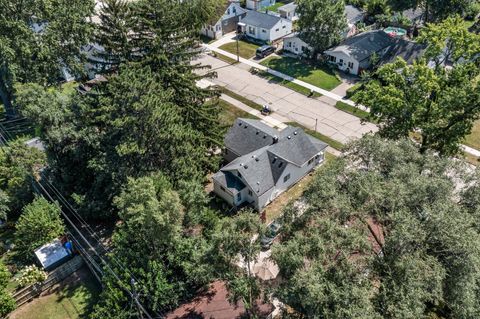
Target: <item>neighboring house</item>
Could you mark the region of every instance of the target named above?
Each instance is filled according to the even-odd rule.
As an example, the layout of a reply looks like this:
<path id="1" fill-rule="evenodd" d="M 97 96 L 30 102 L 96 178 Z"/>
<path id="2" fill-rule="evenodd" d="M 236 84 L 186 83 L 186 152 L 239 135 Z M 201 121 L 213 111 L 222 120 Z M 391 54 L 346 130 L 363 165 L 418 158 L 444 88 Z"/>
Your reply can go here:
<path id="1" fill-rule="evenodd" d="M 311 47 L 298 36 L 298 33 L 293 33 L 292 35 L 286 36 L 283 40 L 283 48 L 284 52 L 289 52 L 299 56 L 308 57 L 310 52 L 313 52 L 313 48 Z"/>
<path id="2" fill-rule="evenodd" d="M 259 120 L 246 119 L 238 118 L 225 137 L 225 150 L 224 157 L 229 163 L 213 176 L 214 192 L 234 207 L 250 205 L 259 212 L 283 192 L 295 184 L 316 167 L 324 161 L 324 152 L 328 145 L 308 135 L 300 128 L 289 126 L 283 130 L 279 131 L 265 124 Z"/>
<path id="3" fill-rule="evenodd" d="M 242 27 L 242 32 L 249 37 L 266 42 L 271 42 L 279 39 L 291 33 L 292 33 L 292 21 L 276 16 L 258 12 L 256 11 L 248 11 L 245 17 L 241 18 L 238 25 Z"/>
<path id="4" fill-rule="evenodd" d="M 294 21 L 298 20 L 298 16 L 296 12 L 297 6 L 294 2 L 292 2 L 278 8 L 278 12 L 282 18 L 288 19 L 289 20 Z"/>
<path id="5" fill-rule="evenodd" d="M 220 6 L 214 18 L 206 25 L 201 29 L 201 34 L 213 39 L 217 39 L 225 34 L 236 30 L 240 18 L 245 16 L 247 11 L 241 7 L 238 1 L 232 0 L 226 0 L 223 6 Z"/>
<path id="6" fill-rule="evenodd" d="M 397 57 L 400 57 L 408 63 L 406 64 L 411 64 L 422 57 L 426 49 L 426 45 L 402 39 L 396 39 L 395 43 L 391 46 L 382 58 L 379 63 L 381 65 L 394 62 Z"/>
<path id="7" fill-rule="evenodd" d="M 260 10 L 266 7 L 268 7 L 274 5 L 276 2 L 276 0 L 246 0 L 246 8 L 252 10 Z"/>
<path id="8" fill-rule="evenodd" d="M 341 70 L 351 74 L 358 75 L 364 70 L 368 69 L 371 65 L 371 59 L 374 54 L 381 59 L 396 42 L 396 40 L 388 35 L 382 30 L 375 30 L 373 31 L 365 32 L 349 38 L 345 40 L 339 45 L 324 52 L 327 58 L 328 62 L 337 66 Z"/>
<path id="9" fill-rule="evenodd" d="M 357 34 L 358 30 L 357 29 L 356 24 L 363 21 L 365 17 L 365 12 L 362 11 L 356 7 L 351 5 L 345 5 L 345 11 L 347 23 L 347 28 L 344 34 L 344 38 L 347 38 Z"/>
<path id="10" fill-rule="evenodd" d="M 226 287 L 225 281 L 215 281 L 210 285 L 208 290 L 200 293 L 188 303 L 182 305 L 173 311 L 167 314 L 164 318 L 167 319 L 193 319 L 197 318 L 212 319 L 238 319 L 246 317 L 246 310 L 244 304 L 241 300 L 237 304 L 232 304 L 229 300 L 230 295 Z M 262 299 L 257 299 L 254 306 L 256 310 L 258 318 L 270 318 L 274 307 L 271 303 L 265 303 Z"/>

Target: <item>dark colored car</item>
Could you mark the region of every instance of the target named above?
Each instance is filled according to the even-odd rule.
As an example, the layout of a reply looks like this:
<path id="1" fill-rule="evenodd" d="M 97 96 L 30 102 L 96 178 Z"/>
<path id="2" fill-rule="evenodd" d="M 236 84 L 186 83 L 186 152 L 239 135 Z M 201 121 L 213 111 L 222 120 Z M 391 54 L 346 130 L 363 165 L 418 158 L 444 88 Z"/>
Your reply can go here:
<path id="1" fill-rule="evenodd" d="M 281 224 L 277 221 L 273 221 L 272 223 L 268 225 L 265 234 L 261 237 L 260 241 L 262 249 L 268 249 L 272 244 L 274 240 L 277 236 L 278 235 L 281 228 Z"/>
<path id="2" fill-rule="evenodd" d="M 275 48 L 272 46 L 268 45 L 264 45 L 256 49 L 256 57 L 260 59 L 265 57 L 275 52 Z"/>

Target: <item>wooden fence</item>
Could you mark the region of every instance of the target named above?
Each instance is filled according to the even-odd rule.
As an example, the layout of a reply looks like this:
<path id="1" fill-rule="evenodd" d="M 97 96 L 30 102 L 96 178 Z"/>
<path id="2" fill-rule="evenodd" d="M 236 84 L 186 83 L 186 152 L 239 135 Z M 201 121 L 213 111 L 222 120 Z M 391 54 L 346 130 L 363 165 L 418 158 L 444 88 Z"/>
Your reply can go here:
<path id="1" fill-rule="evenodd" d="M 13 294 L 13 298 L 15 299 L 17 307 L 19 307 L 24 304 L 30 301 L 34 298 L 39 296 L 43 292 L 49 289 L 56 284 L 66 278 L 81 267 L 84 262 L 81 256 L 78 255 L 73 258 L 57 268 L 50 272 L 46 280 L 40 283 L 34 284 L 23 288 Z"/>

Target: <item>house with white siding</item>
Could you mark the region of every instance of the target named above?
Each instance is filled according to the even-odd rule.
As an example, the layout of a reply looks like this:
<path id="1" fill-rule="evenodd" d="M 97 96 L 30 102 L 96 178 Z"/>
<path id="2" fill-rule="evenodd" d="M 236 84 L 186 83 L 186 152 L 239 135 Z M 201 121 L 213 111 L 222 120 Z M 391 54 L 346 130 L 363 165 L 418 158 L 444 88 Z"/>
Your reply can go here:
<path id="1" fill-rule="evenodd" d="M 228 164 L 213 176 L 214 192 L 232 206 L 238 207 L 248 205 L 260 211 L 282 193 L 294 185 L 324 161 L 325 150 L 328 145 L 308 135 L 300 128 L 290 126 L 280 131 L 267 125 L 259 120 L 239 118 L 235 122 L 226 135 L 224 157 Z"/>
<path id="2" fill-rule="evenodd" d="M 277 9 L 280 16 L 284 18 L 289 20 L 294 21 L 298 20 L 298 16 L 296 12 L 297 6 L 298 5 L 293 2 L 292 2 L 282 6 Z"/>
<path id="3" fill-rule="evenodd" d="M 248 11 L 245 17 L 241 18 L 238 24 L 241 28 L 242 32 L 247 36 L 261 41 L 270 42 L 277 40 L 292 33 L 292 21 L 276 16 L 255 11 Z"/>
<path id="4" fill-rule="evenodd" d="M 240 19 L 246 15 L 247 12 L 248 11 L 241 7 L 239 2 L 235 0 L 226 0 L 223 6 L 219 6 L 219 8 L 211 21 L 201 28 L 201 34 L 213 39 L 217 39 L 227 33 L 235 31 L 238 23 Z"/>
<path id="5" fill-rule="evenodd" d="M 304 41 L 299 37 L 298 33 L 294 33 L 285 37 L 283 40 L 283 51 L 291 53 L 297 55 L 297 56 L 308 57 L 310 56 L 311 52 L 313 52 L 313 48 Z"/>

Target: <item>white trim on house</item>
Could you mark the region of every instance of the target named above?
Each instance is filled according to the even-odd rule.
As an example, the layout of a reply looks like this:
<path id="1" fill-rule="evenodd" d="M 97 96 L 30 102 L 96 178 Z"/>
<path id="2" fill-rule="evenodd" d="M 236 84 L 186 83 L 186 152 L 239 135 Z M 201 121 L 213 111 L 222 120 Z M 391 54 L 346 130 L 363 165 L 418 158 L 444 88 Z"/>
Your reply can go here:
<path id="1" fill-rule="evenodd" d="M 289 36 L 284 38 L 283 43 L 283 50 L 284 52 L 288 52 L 299 56 L 307 57 L 309 55 L 306 53 L 314 51 L 313 50 L 311 46 L 310 46 L 305 42 L 301 39 L 300 39 L 298 35 L 292 35 L 294 36 Z"/>

